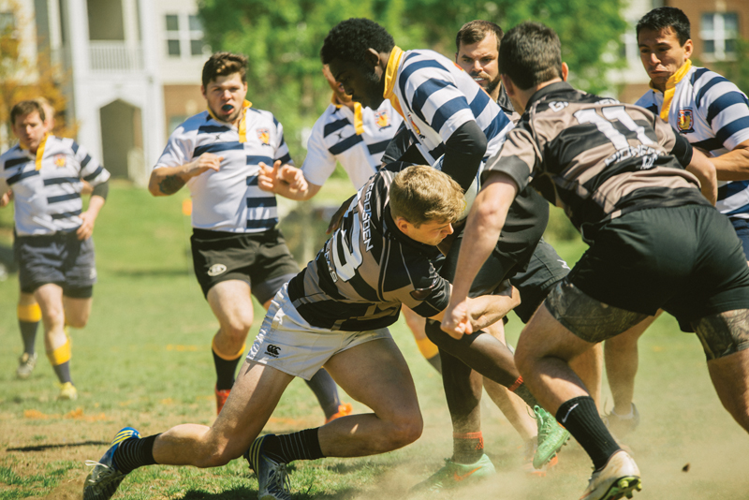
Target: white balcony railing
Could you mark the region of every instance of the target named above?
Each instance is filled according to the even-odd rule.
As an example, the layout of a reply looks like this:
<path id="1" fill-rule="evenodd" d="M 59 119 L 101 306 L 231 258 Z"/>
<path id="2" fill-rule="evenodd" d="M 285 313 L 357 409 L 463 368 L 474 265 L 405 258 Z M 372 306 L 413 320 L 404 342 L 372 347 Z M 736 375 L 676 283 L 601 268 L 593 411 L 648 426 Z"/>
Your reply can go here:
<path id="1" fill-rule="evenodd" d="M 114 41 L 89 41 L 90 70 L 97 72 L 113 73 L 142 71 L 143 67 L 143 60 L 142 49 L 140 45 L 125 44 L 124 42 Z"/>

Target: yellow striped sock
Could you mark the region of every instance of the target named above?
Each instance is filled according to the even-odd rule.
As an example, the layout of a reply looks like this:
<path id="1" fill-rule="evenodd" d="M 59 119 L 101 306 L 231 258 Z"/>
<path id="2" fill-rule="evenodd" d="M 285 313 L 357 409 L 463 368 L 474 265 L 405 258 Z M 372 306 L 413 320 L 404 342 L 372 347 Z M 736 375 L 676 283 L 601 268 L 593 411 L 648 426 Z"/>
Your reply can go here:
<path id="1" fill-rule="evenodd" d="M 69 361 L 72 357 L 71 348 L 71 343 L 69 338 L 66 334 L 66 342 L 61 346 L 57 348 L 50 352 L 48 350 L 47 356 L 52 366 L 58 366 Z"/>
<path id="2" fill-rule="evenodd" d="M 240 349 L 237 353 L 228 354 L 221 352 L 217 349 L 216 343 L 216 339 L 217 333 L 214 337 L 212 341 L 212 349 L 215 354 L 220 358 L 227 361 L 232 361 L 237 359 L 242 356 L 245 350 L 246 346 L 244 343 Z"/>
<path id="3" fill-rule="evenodd" d="M 17 315 L 19 320 L 22 321 L 34 323 L 41 321 L 41 311 L 40 306 L 36 303 L 28 305 L 23 305 L 19 304 L 17 307 Z"/>
<path id="4" fill-rule="evenodd" d="M 426 337 L 422 339 L 416 339 L 417 346 L 422 355 L 427 359 L 431 359 L 439 353 L 439 348 Z"/>

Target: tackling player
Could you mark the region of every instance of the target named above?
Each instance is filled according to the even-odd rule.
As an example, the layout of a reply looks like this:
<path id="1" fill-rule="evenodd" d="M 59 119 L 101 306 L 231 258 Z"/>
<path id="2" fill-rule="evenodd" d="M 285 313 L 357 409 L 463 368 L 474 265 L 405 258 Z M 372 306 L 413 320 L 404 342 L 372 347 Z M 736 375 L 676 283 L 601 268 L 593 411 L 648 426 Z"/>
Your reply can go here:
<path id="1" fill-rule="evenodd" d="M 423 425 L 413 382 L 407 365 L 386 328 L 397 320 L 402 303 L 421 315 L 440 319 L 452 286 L 438 275 L 431 260 L 438 251 L 435 246 L 449 235 L 465 204 L 460 187 L 446 175 L 426 166 L 414 166 L 395 175 L 385 170 L 368 180 L 351 203 L 340 226 L 309 265 L 277 293 L 224 408 L 211 427 L 195 424 L 179 425 L 163 433 L 141 438 L 135 429 L 123 428 L 84 482 L 84 500 L 102 500 L 110 498 L 127 473 L 140 466 L 155 464 L 192 465 L 199 467 L 218 467 L 244 454 L 258 477 L 260 499 L 290 500 L 286 464 L 294 460 L 375 455 L 403 447 L 419 438 Z M 373 412 L 341 417 L 321 427 L 283 435 L 259 435 L 289 383 L 297 376 L 309 379 L 324 365 L 344 389 Z M 471 321 L 477 329 L 500 318 L 518 302 L 516 296 L 486 296 L 470 301 L 481 314 Z"/>
<path id="2" fill-rule="evenodd" d="M 472 304 L 464 302 L 482 262 L 492 251 L 515 195 L 530 184 L 539 189 L 550 202 L 560 205 L 591 246 L 571 272 L 551 292 L 522 333 L 515 355 L 523 377 L 545 407 L 553 411 L 591 457 L 595 470 L 581 500 L 605 500 L 630 496 L 640 486 L 640 473 L 633 459 L 617 445 L 601 420 L 584 384 L 569 367 L 569 361 L 592 348 L 594 344 L 621 333 L 661 308 L 693 327 L 704 346 L 713 383 L 723 404 L 744 429 L 749 430 L 749 401 L 745 398 L 749 377 L 749 273 L 740 243 L 727 220 L 704 199 L 694 169 L 716 182 L 712 164 L 658 117 L 642 108 L 578 91 L 563 81 L 566 66 L 561 60 L 561 44 L 555 32 L 539 23 L 522 23 L 504 36 L 498 61 L 503 82 L 516 110 L 524 113 L 500 153 L 488 160 L 484 186 L 475 201 L 466 228 L 466 252 L 460 255 L 452 297 L 441 326 L 456 339 L 471 331 Z"/>

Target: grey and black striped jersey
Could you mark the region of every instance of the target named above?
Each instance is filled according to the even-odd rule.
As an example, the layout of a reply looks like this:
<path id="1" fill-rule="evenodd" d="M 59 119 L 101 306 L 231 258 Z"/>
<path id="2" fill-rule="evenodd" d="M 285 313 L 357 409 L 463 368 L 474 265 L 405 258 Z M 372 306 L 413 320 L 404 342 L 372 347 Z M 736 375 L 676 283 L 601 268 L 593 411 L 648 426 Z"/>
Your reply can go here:
<path id="1" fill-rule="evenodd" d="M 386 327 L 397 320 L 402 303 L 406 305 L 422 316 L 431 317 L 445 309 L 449 300 L 450 284 L 439 276 L 432 262 L 438 253 L 436 247 L 416 242 L 399 231 L 391 218 L 389 204 L 389 187 L 395 174 L 382 170 L 370 179 L 357 193 L 344 216 L 341 225 L 305 269 L 288 283 L 289 297 L 297 310 L 311 325 L 332 330 L 365 331 Z"/>
<path id="2" fill-rule="evenodd" d="M 47 235 L 75 230 L 81 225 L 82 200 L 80 195 L 84 180 L 93 186 L 103 183 L 109 179 L 110 173 L 105 169 L 72 139 L 47 135 L 40 144 L 35 155 L 17 145 L 0 156 L 0 192 L 5 192 L 8 188 L 12 189 L 15 202 L 14 217 L 16 233 L 21 236 Z"/>
<path id="3" fill-rule="evenodd" d="M 576 228 L 587 222 L 593 223 L 628 212 L 647 208 L 693 204 L 708 204 L 699 191 L 699 181 L 682 167 L 691 160 L 692 148 L 685 139 L 677 135 L 669 125 L 646 109 L 578 91 L 565 82 L 547 85 L 533 95 L 516 127 L 510 132 L 502 150 L 488 161 L 484 173 L 494 170 L 503 172 L 513 178 L 522 191 L 529 183 L 552 203 L 563 208 Z"/>

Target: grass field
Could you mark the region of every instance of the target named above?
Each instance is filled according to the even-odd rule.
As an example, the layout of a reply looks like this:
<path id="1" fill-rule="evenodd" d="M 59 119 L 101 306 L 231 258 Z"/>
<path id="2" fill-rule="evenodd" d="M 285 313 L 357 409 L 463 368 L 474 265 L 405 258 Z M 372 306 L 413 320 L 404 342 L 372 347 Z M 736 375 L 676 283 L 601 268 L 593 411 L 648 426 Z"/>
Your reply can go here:
<path id="1" fill-rule="evenodd" d="M 78 499 L 87 471 L 83 461 L 101 457 L 114 433 L 127 424 L 148 435 L 182 422 L 210 423 L 215 417 L 213 393 L 214 376 L 209 342 L 217 326 L 191 274 L 187 254 L 188 224 L 180 209 L 182 192 L 175 197 L 154 199 L 145 191 L 116 184 L 98 221 L 95 233 L 99 274 L 91 319 L 86 329 L 73 331 L 72 373 L 81 395 L 76 402 L 58 402 L 54 373 L 43 356 L 29 381 L 15 380 L 16 360 L 22 349 L 15 313 L 18 284 L 15 274 L 0 284 L 0 427 L 0 499 L 37 498 Z M 636 400 L 644 421 L 628 442 L 642 471 L 644 490 L 636 499 L 749 499 L 749 438 L 722 408 L 711 387 L 699 341 L 692 335 L 680 333 L 673 319 L 663 316 L 642 339 Z M 413 445 L 385 455 L 356 459 L 327 459 L 292 464 L 291 485 L 294 500 L 403 498 L 408 488 L 437 469 L 451 453 L 451 428 L 439 377 L 420 356 L 403 322 L 391 329 L 411 367 L 425 420 L 424 435 Z M 483 404 L 485 449 L 498 469 L 498 475 L 476 487 L 454 492 L 453 498 L 536 499 L 578 499 L 590 472 L 590 463 L 577 443 L 570 443 L 561 455 L 559 466 L 545 478 L 526 478 L 520 470 L 520 439 L 497 409 Z M 115 499 L 254 499 L 258 484 L 242 459 L 223 467 L 210 470 L 156 466 L 136 470 L 122 484 Z M 323 414 L 304 382 L 294 380 L 265 431 L 284 432 L 322 425 Z M 562 256 L 573 263 L 584 249 L 580 242 L 558 244 Z M 508 326 L 508 337 L 514 341 L 522 324 L 514 317 Z M 0 216 L 6 227 L 13 210 L 2 210 Z M 40 332 L 36 349 L 44 353 Z M 257 325 L 263 311 L 256 309 Z M 8 242 L 7 229 L 0 240 Z M 358 412 L 368 410 L 355 403 Z"/>

